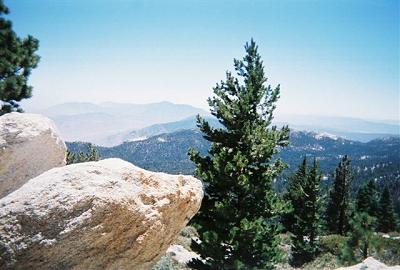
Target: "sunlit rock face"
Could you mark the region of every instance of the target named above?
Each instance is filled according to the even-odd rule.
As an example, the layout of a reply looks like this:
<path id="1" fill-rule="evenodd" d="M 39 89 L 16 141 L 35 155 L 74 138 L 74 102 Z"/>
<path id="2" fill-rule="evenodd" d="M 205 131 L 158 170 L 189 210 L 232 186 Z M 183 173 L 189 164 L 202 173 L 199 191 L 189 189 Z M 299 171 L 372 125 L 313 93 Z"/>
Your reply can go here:
<path id="1" fill-rule="evenodd" d="M 29 181 L 19 189 L 0 200 L 0 246 L 1 252 L 0 269 L 149 269 L 166 251 L 180 231 L 199 209 L 203 195 L 202 185 L 200 181 L 190 176 L 164 174 L 146 171 L 120 159 L 108 159 L 97 162 L 80 163 L 52 169 Z"/>
<path id="2" fill-rule="evenodd" d="M 63 141 L 61 140 L 56 128 L 51 120 L 43 116 L 35 114 L 17 113 L 9 113 L 0 117 L 0 198 L 8 194 L 17 189 L 30 179 L 52 168 L 65 165 L 66 151 L 66 147 Z"/>

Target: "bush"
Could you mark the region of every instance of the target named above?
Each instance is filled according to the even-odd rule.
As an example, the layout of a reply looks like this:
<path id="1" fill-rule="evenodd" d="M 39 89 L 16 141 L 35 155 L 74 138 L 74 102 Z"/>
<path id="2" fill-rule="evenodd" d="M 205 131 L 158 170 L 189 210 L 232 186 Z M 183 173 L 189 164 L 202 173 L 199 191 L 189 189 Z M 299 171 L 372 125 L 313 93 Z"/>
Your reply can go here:
<path id="1" fill-rule="evenodd" d="M 337 256 L 340 255 L 342 247 L 346 241 L 346 237 L 341 235 L 333 234 L 333 235 L 320 236 L 320 247 L 321 253 L 326 253 L 328 252 L 332 254 Z"/>
<path id="2" fill-rule="evenodd" d="M 335 269 L 339 267 L 340 266 L 337 259 L 335 255 L 328 253 L 324 253 L 326 254 L 321 254 L 314 259 L 313 261 L 303 265 L 301 269 L 306 270 L 325 269 Z"/>

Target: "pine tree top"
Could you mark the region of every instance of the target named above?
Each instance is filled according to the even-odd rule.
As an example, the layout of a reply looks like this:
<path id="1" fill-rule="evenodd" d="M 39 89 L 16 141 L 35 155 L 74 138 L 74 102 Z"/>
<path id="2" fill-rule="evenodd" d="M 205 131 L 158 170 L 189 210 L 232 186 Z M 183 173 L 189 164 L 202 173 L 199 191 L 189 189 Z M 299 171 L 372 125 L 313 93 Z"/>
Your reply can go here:
<path id="1" fill-rule="evenodd" d="M 11 21 L 6 19 L 4 15 L 8 15 L 9 11 L 2 0 L 0 0 L 0 48 L 1 52 L 0 59 L 0 115 L 13 111 L 22 111 L 22 110 L 17 103 L 23 99 L 31 97 L 32 88 L 28 83 L 28 79 L 32 69 L 36 67 L 39 61 L 39 56 L 35 53 L 38 49 L 38 40 L 29 35 L 23 39 L 19 38 L 13 30 Z"/>

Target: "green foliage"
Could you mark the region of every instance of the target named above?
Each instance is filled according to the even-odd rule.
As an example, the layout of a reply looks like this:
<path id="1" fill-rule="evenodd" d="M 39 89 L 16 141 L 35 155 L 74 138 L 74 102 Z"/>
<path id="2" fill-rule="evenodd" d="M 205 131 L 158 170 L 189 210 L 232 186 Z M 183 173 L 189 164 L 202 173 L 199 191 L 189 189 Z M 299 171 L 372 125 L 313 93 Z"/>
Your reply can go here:
<path id="1" fill-rule="evenodd" d="M 343 248 L 343 243 L 345 243 L 346 237 L 341 235 L 336 234 L 332 234 L 332 235 L 321 236 L 319 241 L 321 254 L 322 253 L 326 253 L 328 252 L 334 255 L 338 256 L 341 254 L 342 246 Z"/>
<path id="2" fill-rule="evenodd" d="M 346 154 L 341 160 L 336 168 L 335 173 L 334 188 L 330 191 L 329 195 L 329 199 L 327 207 L 326 214 L 327 227 L 330 232 L 337 234 L 345 235 L 348 229 L 348 220 L 350 215 L 349 211 L 350 199 L 350 187 L 352 179 L 351 169 L 350 164 L 350 160 Z"/>
<path id="3" fill-rule="evenodd" d="M 319 237 L 320 254 L 312 261 L 301 266 L 301 269 L 334 269 L 339 268 L 339 266 L 354 264 L 362 260 L 360 249 L 363 246 L 359 244 L 358 247 L 352 247 L 348 245 L 350 232 L 347 237 L 340 235 L 328 235 Z M 371 256 L 387 265 L 400 265 L 400 247 L 399 240 L 383 237 L 382 234 L 375 234 L 373 233 L 370 238 L 368 252 L 368 256 Z M 347 261 L 343 260 L 344 254 L 346 247 L 353 255 L 352 260 Z M 282 267 L 282 269 L 288 269 L 288 267 Z"/>
<path id="4" fill-rule="evenodd" d="M 365 212 L 369 215 L 373 217 L 377 217 L 378 213 L 378 196 L 376 188 L 375 181 L 374 180 L 370 180 L 369 182 L 360 187 L 357 194 L 356 205 L 356 210 L 359 212 Z"/>
<path id="5" fill-rule="evenodd" d="M 318 247 L 317 238 L 319 231 L 320 187 L 321 176 L 316 159 L 315 158 L 313 164 L 309 169 L 307 165 L 307 158 L 305 157 L 297 172 L 293 175 L 289 184 L 288 192 L 285 196 L 291 204 L 292 208 L 290 215 L 293 222 L 289 229 L 292 234 L 292 242 L 290 264 L 293 266 L 300 266 L 307 262 L 313 261 L 318 252 Z"/>
<path id="6" fill-rule="evenodd" d="M 395 212 L 398 217 L 400 217 L 400 174 L 397 174 L 399 175 L 384 180 L 384 181 L 381 180 L 377 182 L 378 188 L 381 192 L 386 186 L 389 189 L 393 203 Z M 393 159 L 393 163 L 396 164 L 400 167 L 400 160 L 394 160 Z M 400 149 L 400 145 L 396 145 L 397 148 Z M 397 172 L 400 172 L 400 169 L 398 169 Z M 400 159 L 400 154 L 399 156 L 398 154 L 399 158 Z"/>
<path id="7" fill-rule="evenodd" d="M 226 75 L 226 81 L 216 85 L 213 97 L 208 99 L 212 114 L 220 121 L 224 128 L 213 128 L 202 118 L 198 116 L 198 126 L 205 138 L 212 143 L 209 155 L 203 156 L 193 149 L 189 151 L 190 158 L 196 165 L 196 175 L 204 181 L 205 193 L 201 208 L 195 219 L 201 240 L 200 244 L 193 242 L 193 249 L 208 261 L 205 266 L 200 260 L 191 262 L 190 266 L 199 269 L 271 269 L 276 261 L 280 259 L 278 231 L 279 231 L 278 216 L 285 210 L 285 206 L 272 189 L 272 182 L 286 166 L 282 161 L 273 157 L 280 149 L 288 144 L 289 130 L 286 126 L 279 130 L 271 125 L 275 104 L 279 97 L 279 87 L 273 88 L 267 84 L 263 64 L 255 43 L 252 41 L 245 46 L 246 54 L 243 60 L 234 60 L 235 69 L 240 79 L 234 77 L 229 71 Z"/>
<path id="8" fill-rule="evenodd" d="M 387 232 L 394 231 L 396 228 L 396 217 L 394 212 L 393 203 L 390 195 L 390 191 L 386 185 L 381 194 L 379 202 L 379 213 L 378 226 L 378 230 L 382 232 Z"/>
<path id="9" fill-rule="evenodd" d="M 363 259 L 367 258 L 369 253 L 370 253 L 370 249 L 373 244 L 374 234 L 374 228 L 375 218 L 371 217 L 365 212 L 357 212 L 353 217 L 350 222 L 350 229 L 348 233 L 348 238 L 342 250 L 340 258 L 343 262 L 349 264 L 353 264 Z"/>
<path id="10" fill-rule="evenodd" d="M 329 253 L 323 253 L 325 254 L 321 254 L 312 261 L 303 265 L 300 270 L 307 270 L 326 269 L 334 269 L 339 268 L 339 264 L 337 258 L 333 255 Z"/>
<path id="11" fill-rule="evenodd" d="M 77 152 L 72 152 L 68 150 L 67 153 L 67 164 L 71 164 L 84 162 L 93 161 L 97 161 L 101 158 L 100 157 L 98 150 L 90 143 L 88 143 L 86 152 L 81 151 Z"/>
<path id="12" fill-rule="evenodd" d="M 17 102 L 21 101 L 23 99 L 32 97 L 31 96 L 32 87 L 28 85 L 28 78 L 32 69 L 36 67 L 39 61 L 39 56 L 35 53 L 38 48 L 38 40 L 29 35 L 25 39 L 20 39 L 12 29 L 12 23 L 4 17 L 9 13 L 8 8 L 4 5 L 3 0 L 0 0 L 0 82 L 0 115 L 14 111 L 22 111 Z"/>

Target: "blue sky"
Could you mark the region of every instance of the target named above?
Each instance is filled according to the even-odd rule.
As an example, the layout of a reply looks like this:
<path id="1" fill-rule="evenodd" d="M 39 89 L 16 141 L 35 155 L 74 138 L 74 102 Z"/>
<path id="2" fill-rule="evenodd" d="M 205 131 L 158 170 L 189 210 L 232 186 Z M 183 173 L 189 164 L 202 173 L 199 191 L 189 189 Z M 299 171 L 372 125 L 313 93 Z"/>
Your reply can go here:
<path id="1" fill-rule="evenodd" d="M 225 71 L 232 69 L 232 59 L 242 57 L 244 43 L 253 37 L 258 44 L 270 83 L 281 84 L 282 91 L 277 113 L 294 114 L 307 114 L 360 117 L 370 119 L 399 119 L 399 1 L 340 1 L 296 1 L 292 0 L 274 1 L 196 1 L 60 0 L 5 0 L 11 11 L 10 17 L 17 33 L 23 36 L 31 34 L 40 40 L 40 54 L 42 58 L 39 67 L 32 72 L 31 82 L 34 87 L 34 97 L 23 104 L 28 108 L 39 108 L 68 101 L 117 102 L 147 103 L 165 100 L 207 108 L 206 98 L 212 94 L 212 87 L 225 76 Z"/>

